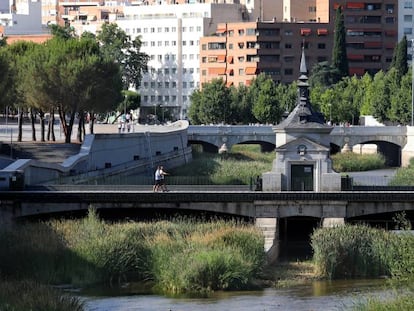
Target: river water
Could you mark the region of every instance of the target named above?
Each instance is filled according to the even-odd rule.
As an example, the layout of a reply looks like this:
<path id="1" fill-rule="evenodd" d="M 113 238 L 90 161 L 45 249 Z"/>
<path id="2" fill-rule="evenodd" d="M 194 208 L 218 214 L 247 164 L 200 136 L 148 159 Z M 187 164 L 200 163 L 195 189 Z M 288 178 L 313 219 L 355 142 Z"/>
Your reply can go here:
<path id="1" fill-rule="evenodd" d="M 287 289 L 267 289 L 260 291 L 230 292 L 216 292 L 210 298 L 170 297 L 145 293 L 117 290 L 116 293 L 103 290 L 87 293 L 83 297 L 85 301 L 85 310 L 92 311 L 191 311 L 199 310 L 210 311 L 232 310 L 243 311 L 319 311 L 349 310 L 354 304 L 359 303 L 370 297 L 375 297 L 383 299 L 392 295 L 392 290 L 385 288 L 386 281 L 381 279 L 369 280 L 315 281 L 306 285 L 295 286 Z"/>

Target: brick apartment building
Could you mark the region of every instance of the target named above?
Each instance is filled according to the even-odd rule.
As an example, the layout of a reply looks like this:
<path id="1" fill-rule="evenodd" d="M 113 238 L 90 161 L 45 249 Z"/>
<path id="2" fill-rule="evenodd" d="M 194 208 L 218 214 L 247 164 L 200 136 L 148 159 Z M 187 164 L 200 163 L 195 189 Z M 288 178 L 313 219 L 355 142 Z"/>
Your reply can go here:
<path id="1" fill-rule="evenodd" d="M 252 79 L 260 73 L 267 73 L 277 82 L 289 83 L 295 80 L 299 74 L 299 68 L 302 44 L 305 48 L 307 65 L 309 69 L 319 62 L 331 60 L 334 34 L 334 21 L 337 7 L 341 6 L 343 10 L 346 32 L 347 55 L 349 63 L 349 74 L 361 76 L 366 72 L 373 74 L 381 70 L 388 70 L 392 57 L 394 48 L 398 41 L 397 0 L 388 1 L 380 0 L 356 2 L 338 1 L 323 2 L 318 0 L 316 4 L 316 13 L 311 9 L 312 5 L 308 3 L 309 16 L 303 14 L 297 16 L 308 21 L 298 21 L 294 14 L 287 15 L 293 22 L 278 22 L 274 20 L 267 22 L 228 23 L 219 25 L 215 34 L 200 39 L 200 61 L 201 83 L 208 82 L 215 78 L 221 78 L 229 85 L 250 84 Z M 313 22 L 315 20 L 328 22 Z"/>

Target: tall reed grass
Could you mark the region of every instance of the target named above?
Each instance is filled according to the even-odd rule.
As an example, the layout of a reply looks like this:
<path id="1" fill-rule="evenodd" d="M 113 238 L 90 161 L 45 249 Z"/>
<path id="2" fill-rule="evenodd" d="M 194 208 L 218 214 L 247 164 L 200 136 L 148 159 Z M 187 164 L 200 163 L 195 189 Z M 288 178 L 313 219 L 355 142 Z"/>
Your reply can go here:
<path id="1" fill-rule="evenodd" d="M 52 311 L 80 311 L 84 310 L 84 304 L 79 298 L 71 296 L 49 286 L 43 285 L 37 282 L 25 280 L 26 281 L 6 281 L 0 282 L 0 310 L 5 311 L 27 311 L 31 310 Z"/>
<path id="2" fill-rule="evenodd" d="M 371 170 L 383 168 L 385 167 L 385 159 L 383 155 L 379 154 L 358 154 L 351 152 L 345 153 L 339 153 L 332 155 L 333 169 L 338 172 L 366 171 Z"/>
<path id="3" fill-rule="evenodd" d="M 390 183 L 388 183 L 392 186 L 414 186 L 414 158 L 411 158 L 408 167 L 402 167 L 398 169 L 394 177 Z"/>
<path id="4" fill-rule="evenodd" d="M 414 236 L 408 233 L 396 234 L 391 232 L 362 225 L 347 225 L 333 228 L 323 228 L 315 230 L 311 237 L 311 243 L 314 253 L 314 261 L 318 272 L 321 276 L 333 279 L 339 278 L 360 277 L 375 277 L 383 275 L 387 275 L 402 281 L 410 280 L 414 280 Z"/>
<path id="5" fill-rule="evenodd" d="M 106 283 L 113 284 L 128 281 L 152 281 L 158 290 L 173 292 L 206 292 L 219 289 L 242 289 L 251 287 L 261 270 L 265 257 L 262 233 L 252 225 L 228 221 L 216 220 L 202 223 L 194 219 L 178 218 L 173 221 L 161 221 L 149 223 L 106 223 L 100 220 L 96 212 L 91 208 L 88 217 L 80 220 L 58 221 L 20 226 L 7 230 L 0 230 L 0 248 L 8 251 L 1 252 L 0 269 L 0 278 L 21 279 L 25 277 L 49 284 L 67 283 L 81 286 Z M 28 258 L 34 260 L 33 266 Z"/>

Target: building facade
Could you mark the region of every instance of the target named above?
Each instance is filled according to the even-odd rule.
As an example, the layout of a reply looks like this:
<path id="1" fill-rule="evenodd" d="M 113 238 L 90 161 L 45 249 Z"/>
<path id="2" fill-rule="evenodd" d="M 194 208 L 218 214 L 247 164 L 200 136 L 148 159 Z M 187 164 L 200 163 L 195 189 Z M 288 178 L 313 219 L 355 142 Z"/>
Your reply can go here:
<path id="1" fill-rule="evenodd" d="M 329 61 L 331 57 L 333 40 L 333 33 L 329 24 L 315 23 L 287 23 L 272 21 L 268 22 L 226 23 L 219 24 L 215 34 L 201 38 L 200 57 L 201 83 L 209 82 L 216 78 L 221 78 L 229 86 L 250 85 L 252 81 L 258 74 L 263 73 L 270 75 L 275 82 L 290 83 L 296 80 L 299 75 L 302 47 L 306 50 L 306 62 L 310 68 L 317 63 Z"/>

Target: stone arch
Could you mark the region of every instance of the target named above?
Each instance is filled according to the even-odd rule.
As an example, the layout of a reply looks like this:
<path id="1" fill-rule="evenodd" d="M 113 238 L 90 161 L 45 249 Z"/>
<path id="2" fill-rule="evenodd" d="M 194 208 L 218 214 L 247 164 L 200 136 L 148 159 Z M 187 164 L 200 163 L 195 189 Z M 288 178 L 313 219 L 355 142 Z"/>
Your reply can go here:
<path id="1" fill-rule="evenodd" d="M 381 154 L 385 157 L 385 164 L 388 166 L 393 167 L 397 167 L 401 166 L 401 146 L 397 144 L 388 141 L 376 140 L 371 140 L 367 141 L 364 141 L 359 144 L 365 145 L 363 144 L 375 144 L 377 147 L 377 152 Z"/>
<path id="2" fill-rule="evenodd" d="M 218 153 L 218 151 L 219 147 L 214 144 L 205 141 L 197 140 L 188 140 L 188 143 L 191 145 L 201 145 L 202 147 L 203 152 L 214 153 Z"/>

